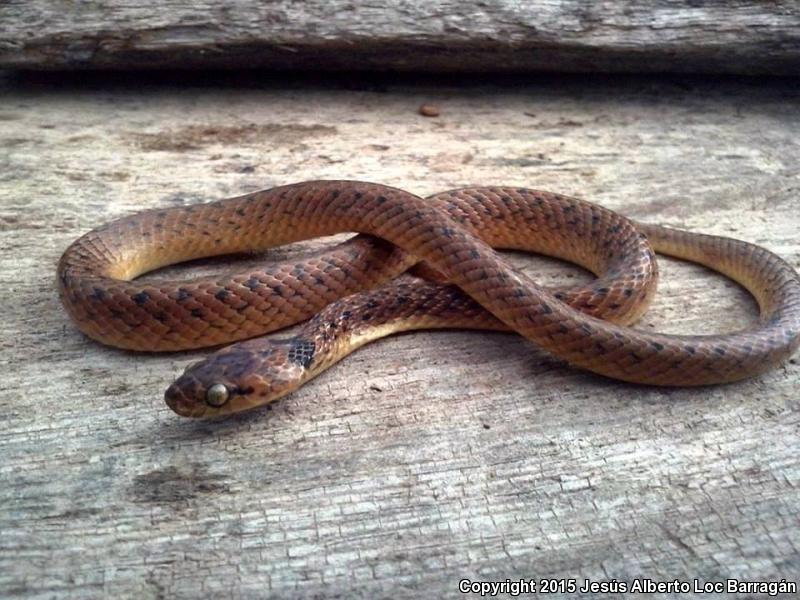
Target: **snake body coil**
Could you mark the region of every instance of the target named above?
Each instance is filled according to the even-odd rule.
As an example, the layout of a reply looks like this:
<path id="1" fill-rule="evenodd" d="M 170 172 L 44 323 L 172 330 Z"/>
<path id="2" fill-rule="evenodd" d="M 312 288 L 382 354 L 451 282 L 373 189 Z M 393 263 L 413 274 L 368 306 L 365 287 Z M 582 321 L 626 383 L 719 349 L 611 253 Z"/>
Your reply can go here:
<path id="1" fill-rule="evenodd" d="M 289 340 L 251 340 L 223 349 L 189 370 L 166 391 L 167 404 L 182 416 L 204 416 L 236 412 L 278 399 L 363 343 L 399 330 L 441 327 L 512 329 L 567 362 L 616 379 L 646 384 L 683 386 L 730 382 L 760 373 L 788 357 L 800 343 L 800 277 L 787 263 L 765 249 L 741 241 L 634 223 L 596 205 L 546 192 L 504 187 L 455 189 L 426 200 L 395 188 L 363 182 L 319 181 L 284 186 L 203 205 L 146 212 L 126 217 L 84 235 L 65 252 L 58 266 L 58 285 L 62 302 L 80 329 L 95 340 L 122 348 L 157 351 L 204 347 L 253 337 L 318 315 Z M 650 243 L 654 250 L 703 264 L 736 280 L 753 294 L 762 310 L 759 326 L 733 334 L 705 336 L 663 335 L 629 329 L 652 299 L 657 273 Z M 371 234 L 351 241 L 301 262 L 228 277 L 143 285 L 130 281 L 140 274 L 165 265 L 206 256 L 258 250 L 305 239 L 349 231 Z M 601 277 L 576 290 L 548 291 L 513 269 L 491 247 L 532 250 L 577 262 Z M 368 293 L 421 261 L 420 272 L 446 283 L 395 284 Z M 326 305 L 354 293 L 335 308 Z"/>

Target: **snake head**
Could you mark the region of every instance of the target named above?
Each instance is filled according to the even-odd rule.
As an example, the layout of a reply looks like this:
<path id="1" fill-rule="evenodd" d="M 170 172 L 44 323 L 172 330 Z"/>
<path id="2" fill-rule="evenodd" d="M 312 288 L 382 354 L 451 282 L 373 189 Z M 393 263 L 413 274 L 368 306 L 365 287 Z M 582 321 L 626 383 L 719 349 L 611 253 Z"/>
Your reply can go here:
<path id="1" fill-rule="evenodd" d="M 211 417 L 244 411 L 273 402 L 298 388 L 310 377 L 308 368 L 314 357 L 314 343 L 303 338 L 283 339 L 260 339 L 239 343 L 217 352 L 200 362 L 189 366 L 185 371 L 165 392 L 165 400 L 168 406 L 179 415 L 189 417 Z"/>

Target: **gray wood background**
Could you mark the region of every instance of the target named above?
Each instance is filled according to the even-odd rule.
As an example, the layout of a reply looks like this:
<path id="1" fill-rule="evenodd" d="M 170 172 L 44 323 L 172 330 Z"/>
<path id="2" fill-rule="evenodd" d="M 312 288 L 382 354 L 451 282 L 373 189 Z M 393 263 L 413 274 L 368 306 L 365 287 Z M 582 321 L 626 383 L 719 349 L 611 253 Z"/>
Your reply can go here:
<path id="1" fill-rule="evenodd" d="M 800 267 L 799 89 L 788 82 L 754 84 L 697 80 L 526 78 L 513 84 L 438 85 L 387 80 L 353 85 L 255 80 L 235 87 L 193 82 L 155 83 L 136 77 L 109 87 L 83 81 L 6 78 L 0 86 L 0 354 L 3 378 L 0 401 L 0 596 L 33 598 L 149 598 L 215 596 L 458 597 L 458 581 L 536 578 L 693 580 L 797 578 L 800 568 L 800 368 L 798 358 L 759 378 L 723 387 L 666 390 L 621 384 L 568 368 L 514 335 L 450 332 L 409 334 L 368 346 L 272 409 L 214 423 L 183 420 L 165 408 L 162 392 L 186 364 L 205 354 L 137 355 L 103 347 L 80 336 L 61 309 L 53 285 L 55 263 L 70 241 L 94 226 L 141 208 L 190 204 L 308 178 L 355 178 L 383 182 L 425 194 L 472 183 L 531 186 L 579 195 L 642 220 L 737 237 L 765 245 Z M 698 267 L 663 259 L 661 293 L 640 328 L 691 333 L 729 331 L 755 322 L 754 303 L 739 287 Z M 587 277 L 581 270 L 551 261 L 518 256 L 515 261 L 544 282 L 567 283 Z M 427 119 L 416 112 L 422 101 L 438 105 L 442 116 Z M 203 272 L 229 269 L 227 261 L 210 261 L 195 268 Z M 293 247 L 272 257 L 305 251 Z"/>
<path id="2" fill-rule="evenodd" d="M 474 71 L 554 70 L 587 72 L 622 71 L 800 74 L 800 4 L 795 0 L 755 0 L 721 1 L 629 0 L 591 3 L 583 0 L 538 0 L 532 3 L 515 0 L 434 0 L 423 2 L 324 0 L 263 2 L 254 0 L 173 2 L 104 0 L 81 2 L 42 0 L 6 0 L 0 4 L 0 67 L 38 69 L 209 67 L 241 67 Z"/>

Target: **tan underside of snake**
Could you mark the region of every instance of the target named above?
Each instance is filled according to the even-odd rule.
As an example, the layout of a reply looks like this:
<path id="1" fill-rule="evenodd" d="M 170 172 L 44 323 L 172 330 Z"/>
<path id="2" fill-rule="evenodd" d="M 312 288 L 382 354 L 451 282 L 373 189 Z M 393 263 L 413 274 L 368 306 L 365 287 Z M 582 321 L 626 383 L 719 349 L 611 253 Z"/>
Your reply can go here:
<path id="1" fill-rule="evenodd" d="M 157 351 L 213 346 L 250 338 L 314 317 L 292 339 L 253 339 L 225 348 L 189 369 L 166 391 L 167 404 L 184 416 L 209 416 L 240 411 L 280 398 L 364 343 L 400 330 L 448 327 L 513 330 L 569 363 L 619 380 L 656 385 L 685 386 L 730 382 L 760 373 L 788 358 L 800 343 L 800 277 L 787 263 L 765 249 L 744 242 L 631 222 L 599 206 L 548 192 L 505 187 L 465 188 L 423 199 L 395 188 L 363 182 L 319 181 L 284 186 L 203 205 L 142 212 L 108 224 L 81 237 L 61 256 L 57 280 L 62 302 L 81 331 L 100 342 L 127 349 Z M 760 323 L 752 329 L 725 335 L 699 336 L 660 335 L 631 329 L 653 296 L 658 273 L 652 250 L 704 264 L 738 281 L 755 296 L 761 311 Z M 165 265 L 201 257 L 262 249 L 314 237 L 350 231 L 372 234 L 354 240 L 301 262 L 258 269 L 240 275 L 145 285 L 130 281 L 139 275 Z M 600 279 L 575 290 L 548 291 L 513 269 L 491 247 L 530 250 L 576 262 L 597 274 Z M 420 276 L 451 283 L 396 283 L 367 293 L 416 265 Z"/>

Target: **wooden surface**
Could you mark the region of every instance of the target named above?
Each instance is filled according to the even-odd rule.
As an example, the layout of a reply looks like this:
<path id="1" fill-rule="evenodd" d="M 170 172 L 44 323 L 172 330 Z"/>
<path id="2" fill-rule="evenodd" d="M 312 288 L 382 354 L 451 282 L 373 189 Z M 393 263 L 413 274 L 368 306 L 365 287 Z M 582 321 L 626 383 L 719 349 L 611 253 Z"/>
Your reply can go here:
<path id="1" fill-rule="evenodd" d="M 382 182 L 426 194 L 465 184 L 507 184 L 548 189 L 582 196 L 642 220 L 737 237 L 765 245 L 800 267 L 797 88 L 787 83 L 633 79 L 541 78 L 472 86 L 383 81 L 341 85 L 260 79 L 236 86 L 131 80 L 112 85 L 6 78 L 0 98 L 0 362 L 4 379 L 0 399 L 0 596 L 41 598 L 260 596 L 459 597 L 458 580 L 537 578 L 693 580 L 796 578 L 800 571 L 799 357 L 761 377 L 725 387 L 668 390 L 621 384 L 568 368 L 512 334 L 451 332 L 406 334 L 369 346 L 273 408 L 218 422 L 185 421 L 168 411 L 161 397 L 168 383 L 204 352 L 154 356 L 103 348 L 79 335 L 60 308 L 53 283 L 56 261 L 71 240 L 94 226 L 145 207 L 184 205 L 310 178 L 355 178 Z M 678 333 L 727 331 L 756 322 L 754 304 L 739 287 L 700 268 L 664 259 L 658 300 L 639 327 Z M 514 257 L 541 281 L 565 283 L 588 276 L 575 268 L 542 259 Z M 437 105 L 442 116 L 427 119 L 416 112 L 423 101 Z M 213 260 L 198 270 L 226 270 L 227 263 Z"/>
<path id="2" fill-rule="evenodd" d="M 320 0 L 232 1 L 205 0 L 174 2 L 104 0 L 66 3 L 47 0 L 6 0 L 0 4 L 0 68 L 49 69 L 203 67 L 246 67 L 436 71 L 619 71 L 800 74 L 800 5 L 794 0 L 721 2 L 660 0 L 630 0 L 611 2 L 588 2 L 581 0 L 538 0 L 532 3 L 515 0 L 438 0 L 419 2 Z"/>

